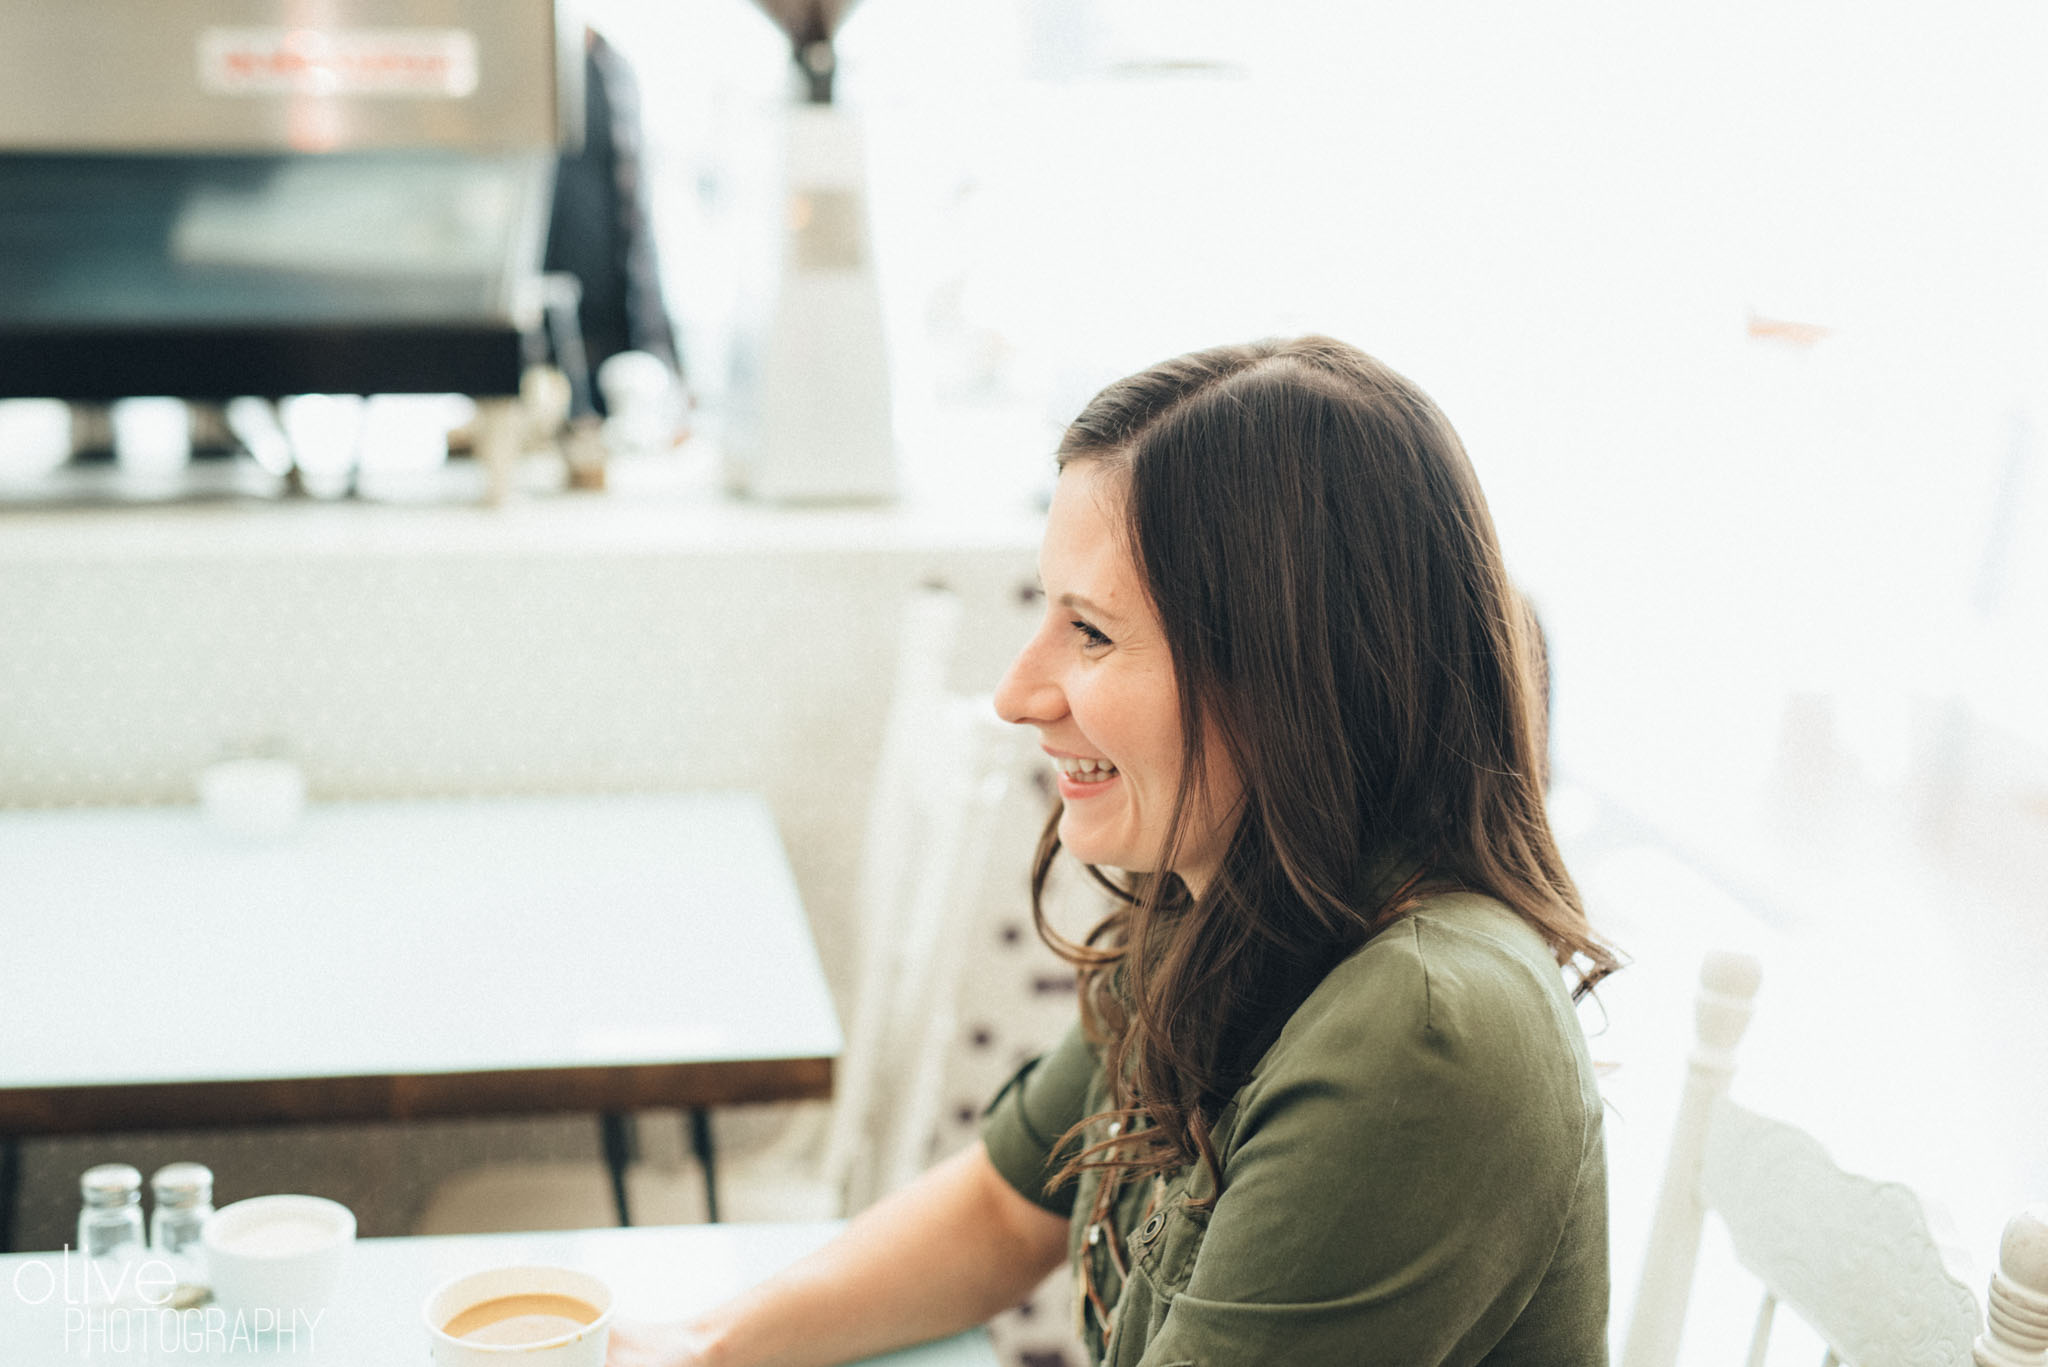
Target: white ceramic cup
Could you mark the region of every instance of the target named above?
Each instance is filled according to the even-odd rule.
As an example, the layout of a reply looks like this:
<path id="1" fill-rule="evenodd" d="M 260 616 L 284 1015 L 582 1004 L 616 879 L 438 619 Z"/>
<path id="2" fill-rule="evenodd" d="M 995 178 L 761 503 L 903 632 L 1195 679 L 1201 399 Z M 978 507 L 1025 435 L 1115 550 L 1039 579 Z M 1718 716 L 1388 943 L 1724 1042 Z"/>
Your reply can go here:
<path id="1" fill-rule="evenodd" d="M 189 462 L 191 454 L 190 415 L 186 403 L 174 397 L 134 397 L 114 401 L 110 413 L 117 459 L 123 469 L 147 473 L 164 473 L 179 470 Z"/>
<path id="2" fill-rule="evenodd" d="M 441 1285 L 427 1297 L 422 1309 L 434 1363 L 441 1367 L 602 1367 L 605 1360 L 614 1299 L 606 1283 L 588 1274 L 560 1266 L 516 1265 L 489 1269 L 461 1276 Z M 484 1301 L 519 1294 L 555 1294 L 571 1296 L 598 1308 L 597 1320 L 561 1337 L 528 1344 L 506 1345 L 483 1344 L 454 1338 L 444 1328 L 458 1313 Z"/>
<path id="3" fill-rule="evenodd" d="M 229 1312 L 271 1309 L 283 1314 L 321 1309 L 328 1303 L 347 1261 L 356 1233 L 356 1219 L 348 1207 L 324 1198 L 301 1195 L 270 1195 L 239 1201 L 219 1209 L 206 1222 L 201 1237 L 214 1301 Z"/>

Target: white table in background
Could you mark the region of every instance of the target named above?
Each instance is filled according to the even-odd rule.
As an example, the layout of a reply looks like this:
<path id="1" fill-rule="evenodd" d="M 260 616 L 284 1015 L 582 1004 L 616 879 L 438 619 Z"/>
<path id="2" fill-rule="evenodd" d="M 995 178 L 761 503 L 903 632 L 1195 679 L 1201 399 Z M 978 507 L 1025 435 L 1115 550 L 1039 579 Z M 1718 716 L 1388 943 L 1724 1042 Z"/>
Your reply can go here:
<path id="1" fill-rule="evenodd" d="M 120 1320 L 90 1321 L 88 1308 L 65 1305 L 60 1289 L 43 1298 L 57 1254 L 0 1256 L 0 1361 L 11 1367 L 59 1367 L 70 1361 L 229 1364 L 295 1363 L 315 1367 L 384 1367 L 425 1361 L 428 1354 L 420 1310 L 427 1294 L 442 1281 L 480 1268 L 520 1261 L 576 1266 L 602 1278 L 615 1290 L 621 1316 L 638 1319 L 676 1318 L 707 1308 L 744 1289 L 827 1240 L 838 1227 L 832 1224 L 693 1226 L 452 1237 L 359 1240 L 334 1303 L 314 1321 L 300 1320 L 291 1339 L 276 1334 L 237 1343 L 224 1312 L 215 1321 L 220 1333 L 208 1342 L 201 1320 L 186 1319 L 191 1337 L 166 1353 L 169 1325 L 147 1310 Z M 984 1332 L 975 1331 L 872 1360 L 896 1367 L 994 1367 L 996 1359 Z M 126 1353 L 114 1332 L 132 1334 L 146 1329 L 157 1336 L 148 1354 L 130 1338 Z M 89 1346 L 84 1336 L 95 1322 L 110 1332 Z"/>
<path id="2" fill-rule="evenodd" d="M 842 1036 L 780 840 L 765 802 L 750 794 L 654 794 L 312 803 L 294 829 L 277 839 L 236 838 L 208 826 L 197 806 L 0 811 L 0 893 L 8 923 L 0 969 L 0 1137 L 135 1129 L 530 1112 L 604 1112 L 828 1096 Z M 0 1170 L 0 1230 L 5 1226 L 10 1173 Z"/>

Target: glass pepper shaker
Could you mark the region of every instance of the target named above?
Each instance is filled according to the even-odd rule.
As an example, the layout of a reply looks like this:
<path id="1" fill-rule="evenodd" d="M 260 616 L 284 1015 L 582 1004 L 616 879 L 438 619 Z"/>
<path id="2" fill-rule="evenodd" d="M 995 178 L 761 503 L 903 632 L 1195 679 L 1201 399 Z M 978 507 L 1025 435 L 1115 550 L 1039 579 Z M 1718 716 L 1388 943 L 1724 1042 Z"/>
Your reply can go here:
<path id="1" fill-rule="evenodd" d="M 204 1286 L 206 1278 L 200 1237 L 205 1221 L 212 1213 L 213 1174 L 207 1166 L 194 1162 L 177 1162 L 159 1168 L 150 1179 L 154 1204 L 150 1220 L 150 1253 L 171 1267 L 180 1290 Z"/>
<path id="2" fill-rule="evenodd" d="M 114 1163 L 95 1166 L 83 1173 L 80 1183 L 82 1203 L 78 1222 L 77 1250 L 86 1261 L 86 1299 L 105 1301 L 118 1296 L 127 1285 L 132 1265 L 144 1257 L 147 1250 L 141 1201 L 141 1173 L 131 1165 Z"/>

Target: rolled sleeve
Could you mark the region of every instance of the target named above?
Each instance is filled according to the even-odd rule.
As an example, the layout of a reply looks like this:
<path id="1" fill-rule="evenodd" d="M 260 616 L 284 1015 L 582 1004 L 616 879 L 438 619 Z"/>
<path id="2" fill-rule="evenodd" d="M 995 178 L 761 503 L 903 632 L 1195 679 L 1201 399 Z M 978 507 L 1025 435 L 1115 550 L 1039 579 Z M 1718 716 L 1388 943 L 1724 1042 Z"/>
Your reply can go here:
<path id="1" fill-rule="evenodd" d="M 1099 1070 L 1099 1050 L 1088 1042 L 1077 1020 L 1055 1049 L 1022 1065 L 982 1111 L 980 1133 L 994 1167 L 1014 1189 L 1041 1208 L 1064 1217 L 1071 1217 L 1074 1187 L 1071 1182 L 1049 1197 L 1044 1190 L 1049 1179 L 1080 1146 L 1073 1142 L 1055 1155 L 1055 1145 L 1067 1130 L 1088 1115 L 1088 1096 Z"/>

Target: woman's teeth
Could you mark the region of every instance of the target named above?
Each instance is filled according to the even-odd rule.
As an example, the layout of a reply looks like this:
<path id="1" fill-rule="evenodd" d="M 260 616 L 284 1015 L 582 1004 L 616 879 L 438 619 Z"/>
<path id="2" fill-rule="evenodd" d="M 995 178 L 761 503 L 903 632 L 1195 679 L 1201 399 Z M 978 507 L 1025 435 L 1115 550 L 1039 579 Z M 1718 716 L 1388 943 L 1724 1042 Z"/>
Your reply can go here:
<path id="1" fill-rule="evenodd" d="M 1059 757 L 1055 761 L 1061 772 L 1071 778 L 1083 781 L 1102 781 L 1117 773 L 1115 767 L 1105 760 L 1100 760 Z"/>

